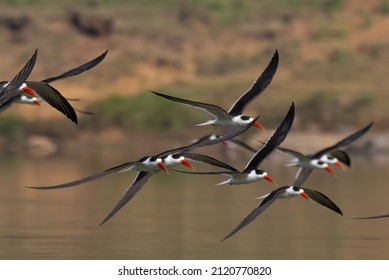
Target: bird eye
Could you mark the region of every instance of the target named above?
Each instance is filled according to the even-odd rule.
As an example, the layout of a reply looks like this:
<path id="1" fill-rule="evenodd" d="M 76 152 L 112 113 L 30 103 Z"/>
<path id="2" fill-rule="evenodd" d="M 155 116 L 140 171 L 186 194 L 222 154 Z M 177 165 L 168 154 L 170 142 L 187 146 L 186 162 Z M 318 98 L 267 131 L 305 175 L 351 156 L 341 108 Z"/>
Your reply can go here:
<path id="1" fill-rule="evenodd" d="M 245 116 L 241 116 L 241 120 L 246 121 L 250 120 L 251 118 L 252 117 Z"/>
<path id="2" fill-rule="evenodd" d="M 330 160 L 333 160 L 335 158 L 332 156 L 328 156 L 326 157 Z"/>
<path id="3" fill-rule="evenodd" d="M 258 170 L 256 171 L 257 175 L 264 175 L 265 172 L 261 170 Z"/>
<path id="4" fill-rule="evenodd" d="M 293 187 L 293 191 L 298 192 L 300 189 L 300 187 Z"/>

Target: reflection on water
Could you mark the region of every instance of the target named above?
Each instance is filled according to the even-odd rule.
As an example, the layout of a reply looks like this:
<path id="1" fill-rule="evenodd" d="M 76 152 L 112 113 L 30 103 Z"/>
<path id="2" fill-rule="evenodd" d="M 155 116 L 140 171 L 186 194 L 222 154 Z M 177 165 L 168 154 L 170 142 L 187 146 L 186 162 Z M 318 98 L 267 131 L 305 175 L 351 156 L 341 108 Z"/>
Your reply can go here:
<path id="1" fill-rule="evenodd" d="M 141 192 L 111 220 L 102 226 L 97 226 L 113 207 L 134 178 L 133 172 L 112 175 L 98 181 L 70 189 L 46 191 L 26 189 L 24 185 L 45 185 L 61 183 L 85 176 L 131 159 L 109 159 L 97 158 L 89 159 L 57 158 L 40 160 L 3 157 L 0 163 L 0 205 L 1 209 L 0 228 L 0 259 L 7 259 L 389 259 L 389 219 L 379 220 L 352 220 L 344 217 L 372 215 L 389 212 L 386 162 L 374 162 L 361 157 L 354 158 L 352 169 L 344 173 L 337 168 L 338 179 L 333 178 L 325 172 L 315 172 L 304 186 L 324 192 L 343 210 L 344 218 L 317 204 L 313 204 L 299 198 L 277 201 L 251 224 L 225 242 L 218 242 L 231 231 L 258 202 L 255 198 L 275 188 L 265 181 L 256 184 L 232 187 L 214 185 L 223 180 L 223 176 L 197 176 L 172 173 L 169 177 L 162 172 L 152 177 Z M 263 166 L 280 185 L 292 184 L 295 169 L 283 167 L 286 158 L 276 156 L 265 162 Z"/>

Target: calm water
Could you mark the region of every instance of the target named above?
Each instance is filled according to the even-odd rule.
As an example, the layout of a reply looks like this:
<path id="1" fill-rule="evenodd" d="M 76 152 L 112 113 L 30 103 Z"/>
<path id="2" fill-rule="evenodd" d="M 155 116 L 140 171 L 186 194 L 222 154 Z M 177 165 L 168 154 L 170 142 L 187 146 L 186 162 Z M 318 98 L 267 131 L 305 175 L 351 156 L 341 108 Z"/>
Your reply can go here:
<path id="1" fill-rule="evenodd" d="M 377 161 L 354 156 L 352 168 L 346 172 L 336 169 L 337 179 L 322 171 L 315 173 L 304 186 L 319 190 L 331 198 L 343 210 L 344 218 L 317 204 L 298 198 L 277 201 L 251 224 L 223 243 L 218 242 L 237 225 L 245 215 L 257 205 L 255 198 L 272 190 L 273 186 L 265 181 L 254 184 L 235 187 L 213 185 L 226 178 L 222 176 L 198 176 L 173 173 L 169 176 L 162 173 L 153 176 L 136 197 L 103 226 L 97 226 L 113 207 L 134 178 L 133 172 L 112 175 L 98 181 L 70 189 L 49 191 L 40 191 L 23 188 L 27 185 L 51 185 L 77 179 L 126 161 L 136 159 L 120 157 L 108 160 L 101 157 L 85 159 L 67 158 L 33 159 L 9 158 L 3 157 L 0 163 L 0 208 L 0 259 L 7 259 L 389 259 L 389 219 L 377 220 L 352 220 L 348 217 L 389 213 L 387 173 L 387 160 Z M 280 185 L 292 184 L 295 169 L 284 167 L 286 157 L 275 156 L 263 166 Z M 246 159 L 252 155 L 245 154 Z"/>

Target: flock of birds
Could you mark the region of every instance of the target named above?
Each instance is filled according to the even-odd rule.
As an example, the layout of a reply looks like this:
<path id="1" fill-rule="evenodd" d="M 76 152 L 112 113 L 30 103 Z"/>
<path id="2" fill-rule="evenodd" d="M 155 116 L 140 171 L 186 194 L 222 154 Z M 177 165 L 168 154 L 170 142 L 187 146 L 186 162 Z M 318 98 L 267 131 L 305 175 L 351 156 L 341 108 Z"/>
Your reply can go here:
<path id="1" fill-rule="evenodd" d="M 350 167 L 351 161 L 349 155 L 342 149 L 361 137 L 372 127 L 372 123 L 332 145 L 309 155 L 304 155 L 297 151 L 280 147 L 291 129 L 295 115 L 295 107 L 293 102 L 282 121 L 271 137 L 256 150 L 236 137 L 253 127 L 264 129 L 258 121 L 258 117 L 251 117 L 243 114 L 244 109 L 269 86 L 277 70 L 279 59 L 278 51 L 276 50 L 267 67 L 247 91 L 241 96 L 237 100 L 228 111 L 216 105 L 175 97 L 152 91 L 156 96 L 201 110 L 211 115 L 213 119 L 197 125 L 208 125 L 221 126 L 226 131 L 225 135 L 206 135 L 185 146 L 174 148 L 154 155 L 146 156 L 138 160 L 127 162 L 86 177 L 73 181 L 52 186 L 30 186 L 26 188 L 44 190 L 68 188 L 99 179 L 110 174 L 135 170 L 137 174 L 133 182 L 100 225 L 108 221 L 125 205 L 130 201 L 145 184 L 149 178 L 158 172 L 163 171 L 167 173 L 171 170 L 182 173 L 198 175 L 221 175 L 229 177 L 219 184 L 248 184 L 264 179 L 276 185 L 275 181 L 268 175 L 267 171 L 259 169 L 260 164 L 275 150 L 290 155 L 294 159 L 287 165 L 299 167 L 293 185 L 279 187 L 271 192 L 260 197 L 261 201 L 222 241 L 232 236 L 250 223 L 278 199 L 286 198 L 299 197 L 318 203 L 343 216 L 341 209 L 329 198 L 319 191 L 301 187 L 312 171 L 322 169 L 333 174 L 331 166 L 335 165 L 343 169 Z M 60 92 L 50 85 L 52 82 L 80 74 L 98 65 L 107 56 L 108 50 L 96 58 L 84 64 L 57 76 L 40 81 L 31 81 L 27 80 L 34 67 L 37 56 L 37 50 L 23 68 L 10 82 L 0 82 L 0 112 L 7 110 L 14 102 L 19 103 L 39 105 L 43 100 L 62 113 L 72 121 L 77 124 L 77 111 L 81 113 L 91 113 L 74 109 L 66 98 L 62 96 Z M 230 141 L 255 153 L 242 171 L 228 164 L 210 156 L 192 152 L 198 148 Z M 221 168 L 222 171 L 196 172 L 190 162 L 198 162 Z M 372 219 L 389 217 L 389 213 L 370 217 L 358 217 L 352 219 Z M 174 168 L 181 165 L 193 170 L 185 171 Z"/>

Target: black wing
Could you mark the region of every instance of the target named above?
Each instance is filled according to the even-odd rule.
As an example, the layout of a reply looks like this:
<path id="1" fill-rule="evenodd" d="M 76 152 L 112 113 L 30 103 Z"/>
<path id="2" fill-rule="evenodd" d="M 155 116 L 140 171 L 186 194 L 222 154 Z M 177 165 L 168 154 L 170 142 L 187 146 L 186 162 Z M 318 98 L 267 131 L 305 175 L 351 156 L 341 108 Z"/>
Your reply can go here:
<path id="1" fill-rule="evenodd" d="M 47 83 L 42 82 L 26 81 L 27 86 L 34 90 L 38 95 L 53 107 L 62 113 L 72 121 L 77 124 L 77 115 L 74 109 L 71 105 L 67 100 L 67 99 L 62 96 L 60 92 Z"/>
<path id="2" fill-rule="evenodd" d="M 137 174 L 137 175 L 134 181 L 131 186 L 127 189 L 121 198 L 115 206 L 107 216 L 100 224 L 99 227 L 110 219 L 126 204 L 130 201 L 143 186 L 148 180 L 155 172 L 146 172 L 142 171 Z"/>
<path id="3" fill-rule="evenodd" d="M 346 165 L 350 168 L 351 166 L 351 160 L 349 156 L 345 151 L 341 150 L 335 150 L 335 151 L 328 153 L 332 156 L 338 159 L 338 161 L 339 161 Z"/>
<path id="4" fill-rule="evenodd" d="M 238 139 L 231 139 L 227 141 L 230 142 L 249 151 L 254 152 L 254 153 L 258 151 L 257 150 L 253 148 L 243 141 Z"/>
<path id="5" fill-rule="evenodd" d="M 159 96 L 172 101 L 176 102 L 202 110 L 212 115 L 217 118 L 226 119 L 227 119 L 231 118 L 230 114 L 220 107 L 215 105 L 206 103 L 189 100 L 175 97 L 167 95 L 153 91 L 149 91 Z"/>
<path id="6" fill-rule="evenodd" d="M 223 241 L 236 233 L 244 227 L 250 223 L 260 214 L 268 208 L 278 197 L 280 195 L 290 186 L 285 186 L 275 190 L 265 197 L 259 205 L 245 217 L 239 225 L 229 234 L 221 241 Z M 317 191 L 304 188 L 304 192 L 313 200 L 322 205 L 332 210 L 341 215 L 342 215 L 342 212 L 337 205 L 331 201 L 328 197 L 321 193 Z"/>
<path id="7" fill-rule="evenodd" d="M 257 151 L 257 152 L 249 162 L 245 168 L 243 172 L 252 170 L 256 169 L 259 164 L 284 141 L 293 123 L 295 113 L 294 102 L 291 106 L 283 121 L 274 133 L 261 149 Z"/>
<path id="8" fill-rule="evenodd" d="M 354 217 L 348 219 L 376 219 L 389 218 L 389 214 L 383 214 L 381 215 L 372 216 L 362 217 Z"/>
<path id="9" fill-rule="evenodd" d="M 226 141 L 238 146 L 255 153 L 258 150 L 253 148 L 243 141 L 238 139 L 230 139 Z M 194 145 L 195 145 L 199 142 L 207 141 L 207 140 L 220 138 L 222 136 L 214 134 L 209 134 L 197 139 L 195 139 L 190 143 Z"/>
<path id="10" fill-rule="evenodd" d="M 260 95 L 267 87 L 271 83 L 272 79 L 276 72 L 278 66 L 279 58 L 278 51 L 276 50 L 268 66 L 260 76 L 253 84 L 247 92 L 245 93 L 236 101 L 228 112 L 232 115 L 241 115 L 246 105 L 250 102 L 256 97 Z"/>
<path id="11" fill-rule="evenodd" d="M 313 200 L 318 203 L 332 210 L 341 215 L 343 215 L 342 212 L 339 207 L 326 196 L 320 192 L 319 191 L 303 188 L 304 192 Z"/>
<path id="12" fill-rule="evenodd" d="M 92 60 L 84 64 L 74 68 L 61 74 L 60 75 L 42 80 L 42 82 L 46 83 L 50 83 L 59 80 L 78 75 L 96 66 L 97 65 L 104 59 L 108 52 L 108 50 L 107 49 L 104 53 Z"/>
<path id="13" fill-rule="evenodd" d="M 282 147 L 277 147 L 277 149 L 279 152 L 288 154 L 297 159 L 304 160 L 308 159 L 308 157 L 299 152 L 295 150 L 290 149 Z"/>
<path id="14" fill-rule="evenodd" d="M 312 155 L 311 157 L 320 158 L 321 156 L 331 152 L 335 150 L 337 150 L 350 144 L 357 139 L 366 133 L 370 128 L 373 124 L 373 122 L 372 122 L 364 128 L 346 137 L 340 141 L 335 144 L 331 146 L 321 150 Z"/>
<path id="15" fill-rule="evenodd" d="M 125 170 L 129 168 L 135 164 L 137 162 L 128 162 L 123 164 L 122 164 L 105 170 L 96 174 L 89 176 L 85 177 L 81 179 L 66 183 L 52 186 L 37 186 L 33 187 L 27 186 L 27 188 L 38 189 L 42 190 L 57 189 L 72 187 L 78 185 L 89 182 L 94 181 L 103 177 L 110 174 L 120 172 Z"/>
<path id="16" fill-rule="evenodd" d="M 123 164 L 110 168 L 101 172 L 78 180 L 63 184 L 52 186 L 45 186 L 31 187 L 27 186 L 28 188 L 39 189 L 55 189 L 71 187 L 77 185 L 87 182 L 93 181 L 103 177 L 109 174 L 122 171 L 129 168 L 137 162 L 128 162 Z M 203 146 L 216 144 L 222 141 L 230 139 L 242 133 L 251 127 L 254 122 L 259 118 L 257 116 L 252 122 L 245 126 L 233 132 L 216 139 L 203 141 L 196 144 L 195 146 L 191 145 L 186 146 L 167 151 L 166 151 L 156 156 L 161 157 L 174 153 L 172 152 L 178 152 L 191 150 L 191 149 Z"/>
<path id="17" fill-rule="evenodd" d="M 17 92 L 20 86 L 24 83 L 31 73 L 34 67 L 36 62 L 37 54 L 38 50 L 36 50 L 30 59 L 18 74 L 4 87 L 0 89 L 0 105 L 1 105 L 14 98 L 18 96 L 19 94 Z"/>
<path id="18" fill-rule="evenodd" d="M 221 161 L 209 156 L 201 154 L 191 153 L 181 153 L 180 155 L 184 156 L 184 157 L 193 161 L 201 162 L 209 164 L 215 166 L 227 169 L 233 171 L 238 171 L 237 169 Z"/>
<path id="19" fill-rule="evenodd" d="M 172 169 L 174 171 L 180 173 L 190 174 L 201 175 L 226 175 L 233 176 L 236 174 L 242 174 L 241 172 L 237 171 L 230 170 L 222 171 L 206 171 L 202 172 L 192 171 L 186 171 L 182 170 Z"/>
<path id="20" fill-rule="evenodd" d="M 89 115 L 94 115 L 95 113 L 88 111 L 81 110 L 76 108 L 74 108 L 75 111 L 82 114 Z"/>
<path id="21" fill-rule="evenodd" d="M 276 200 L 279 195 L 285 191 L 289 186 L 285 186 L 277 189 L 273 191 L 263 199 L 257 207 L 253 210 L 242 220 L 238 226 L 225 237 L 220 241 L 223 241 L 230 237 L 246 226 L 250 223 L 259 215 L 263 212 Z"/>
<path id="22" fill-rule="evenodd" d="M 252 127 L 252 125 L 256 122 L 259 117 L 258 115 L 252 122 L 251 122 L 245 126 L 242 127 L 232 132 L 222 136 L 214 138 L 213 137 L 211 138 L 207 136 L 202 137 L 199 139 L 194 143 L 184 146 L 165 151 L 156 156 L 162 157 L 170 154 L 187 152 L 196 148 L 207 146 L 214 145 L 219 143 L 233 138 L 241 134 L 247 130 Z"/>

